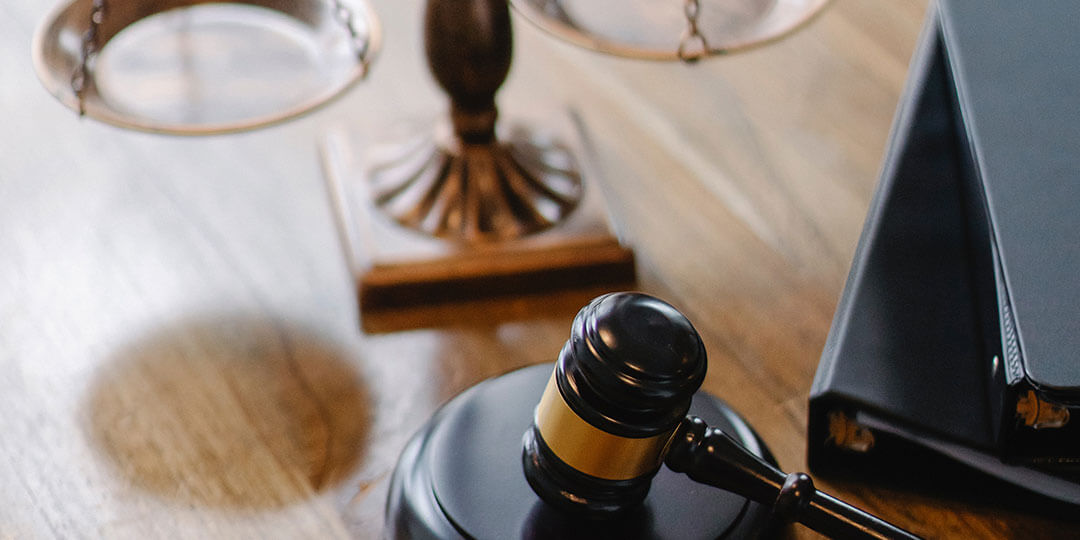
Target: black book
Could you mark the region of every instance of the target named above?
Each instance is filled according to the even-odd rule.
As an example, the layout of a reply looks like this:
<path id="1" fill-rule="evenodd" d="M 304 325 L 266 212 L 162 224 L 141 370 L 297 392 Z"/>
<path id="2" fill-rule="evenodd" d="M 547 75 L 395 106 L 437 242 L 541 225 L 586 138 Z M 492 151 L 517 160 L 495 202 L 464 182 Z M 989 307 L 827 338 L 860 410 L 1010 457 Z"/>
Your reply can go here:
<path id="1" fill-rule="evenodd" d="M 1006 5 L 942 1 L 932 10 L 911 66 L 908 83 L 895 121 L 880 181 L 811 391 L 807 457 L 813 470 L 826 471 L 880 458 L 899 460 L 915 455 L 896 448 L 913 444 L 1029 489 L 1074 504 L 1080 504 L 1080 312 L 1080 33 L 1070 26 L 1080 18 L 1080 3 Z"/>

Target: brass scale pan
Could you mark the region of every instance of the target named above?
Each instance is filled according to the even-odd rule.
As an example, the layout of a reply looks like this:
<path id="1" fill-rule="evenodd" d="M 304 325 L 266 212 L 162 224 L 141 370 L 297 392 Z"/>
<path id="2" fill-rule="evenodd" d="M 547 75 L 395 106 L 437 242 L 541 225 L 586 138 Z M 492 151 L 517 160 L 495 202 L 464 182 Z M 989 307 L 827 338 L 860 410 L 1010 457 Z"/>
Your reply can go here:
<path id="1" fill-rule="evenodd" d="M 571 43 L 610 55 L 657 61 L 692 61 L 707 57 L 725 55 L 774 42 L 807 24 L 828 4 L 829 0 L 510 0 L 516 9 L 537 26 Z"/>
<path id="2" fill-rule="evenodd" d="M 124 128 L 168 134 L 197 135 L 242 131 L 282 122 L 324 105 L 363 79 L 380 46 L 381 36 L 377 20 L 366 0 L 235 0 L 228 2 L 209 0 L 74 0 L 55 9 L 39 26 L 33 40 L 33 59 L 37 73 L 45 88 L 66 106 L 89 117 Z"/>
<path id="3" fill-rule="evenodd" d="M 364 77 L 382 41 L 377 18 L 365 0 L 75 0 L 51 12 L 38 29 L 33 44 L 34 65 L 45 88 L 69 108 L 112 125 L 153 132 L 194 135 L 240 131 L 278 123 L 311 111 L 338 96 Z M 775 41 L 808 23 L 830 0 L 511 0 L 520 13 L 536 25 L 569 42 L 609 54 L 649 60 L 692 60 L 730 53 Z"/>

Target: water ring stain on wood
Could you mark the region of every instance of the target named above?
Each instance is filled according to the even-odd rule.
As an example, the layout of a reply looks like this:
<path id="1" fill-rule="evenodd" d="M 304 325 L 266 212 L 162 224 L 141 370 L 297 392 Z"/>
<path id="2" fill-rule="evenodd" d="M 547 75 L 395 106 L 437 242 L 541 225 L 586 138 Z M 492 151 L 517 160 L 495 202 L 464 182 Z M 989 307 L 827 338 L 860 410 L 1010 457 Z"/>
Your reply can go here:
<path id="1" fill-rule="evenodd" d="M 190 504 L 224 507 L 276 507 L 307 498 L 344 480 L 362 462 L 373 416 L 369 392 L 356 368 L 343 350 L 314 333 L 276 320 L 236 317 L 211 317 L 180 322 L 155 331 L 119 350 L 88 391 L 87 426 L 88 436 L 131 484 L 157 495 Z M 280 479 L 269 486 L 267 478 Z"/>

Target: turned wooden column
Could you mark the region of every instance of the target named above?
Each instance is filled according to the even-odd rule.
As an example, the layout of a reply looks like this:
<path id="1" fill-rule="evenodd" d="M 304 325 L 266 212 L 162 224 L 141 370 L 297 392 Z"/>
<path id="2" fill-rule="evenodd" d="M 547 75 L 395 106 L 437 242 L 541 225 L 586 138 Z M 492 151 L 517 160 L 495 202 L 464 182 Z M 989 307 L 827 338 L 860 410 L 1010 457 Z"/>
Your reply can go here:
<path id="1" fill-rule="evenodd" d="M 451 113 L 456 134 L 463 142 L 479 144 L 491 142 L 495 135 L 494 131 L 497 114 L 495 94 L 506 79 L 512 60 L 512 31 L 508 3 L 503 0 L 428 0 L 425 23 L 425 49 L 432 74 L 451 99 Z"/>

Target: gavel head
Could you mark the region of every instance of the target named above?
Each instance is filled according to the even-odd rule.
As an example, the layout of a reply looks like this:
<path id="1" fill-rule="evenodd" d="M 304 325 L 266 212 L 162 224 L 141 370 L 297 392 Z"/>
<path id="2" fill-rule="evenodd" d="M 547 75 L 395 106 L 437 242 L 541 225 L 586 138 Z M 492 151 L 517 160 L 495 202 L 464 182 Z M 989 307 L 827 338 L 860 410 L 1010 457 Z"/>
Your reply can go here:
<path id="1" fill-rule="evenodd" d="M 535 412 L 534 421 L 524 438 L 523 462 L 526 478 L 535 492 L 547 503 L 573 511 L 583 511 L 598 515 L 614 513 L 638 504 L 646 497 L 652 479 L 661 466 L 670 437 L 688 411 L 692 397 L 704 379 L 707 366 L 706 353 L 698 333 L 682 314 L 665 302 L 641 293 L 613 293 L 595 299 L 575 316 L 570 338 L 562 349 L 553 374 Z"/>

